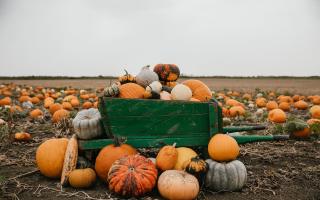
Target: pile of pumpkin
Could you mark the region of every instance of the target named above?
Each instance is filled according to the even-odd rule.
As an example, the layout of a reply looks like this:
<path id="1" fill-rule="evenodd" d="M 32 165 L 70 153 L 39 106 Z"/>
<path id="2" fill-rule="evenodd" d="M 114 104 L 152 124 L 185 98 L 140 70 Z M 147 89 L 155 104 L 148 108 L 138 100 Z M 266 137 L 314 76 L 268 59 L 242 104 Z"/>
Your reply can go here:
<path id="1" fill-rule="evenodd" d="M 285 130 L 294 138 L 307 138 L 311 135 L 310 126 L 320 124 L 320 96 L 318 95 L 307 96 L 297 95 L 290 96 L 286 95 L 282 95 L 276 96 L 275 92 L 270 92 L 267 94 L 258 93 L 255 98 L 251 94 L 247 93 L 241 95 L 241 93 L 234 91 L 230 91 L 226 93 L 222 92 L 215 93 L 214 96 L 219 100 L 219 104 L 222 108 L 224 119 L 234 118 L 247 115 L 245 114 L 250 110 L 257 109 L 253 115 L 260 116 L 267 112 L 267 118 L 270 123 L 275 124 L 283 125 Z M 300 112 L 309 110 L 308 120 L 300 119 L 296 116 L 291 116 L 289 119 L 288 114 L 292 111 Z"/>
<path id="2" fill-rule="evenodd" d="M 157 64 L 152 71 L 149 66 L 143 67 L 139 73 L 135 76 L 130 74 L 126 71 L 125 75 L 119 77 L 117 82 L 113 83 L 110 87 L 105 88 L 104 95 L 108 97 L 131 98 L 157 99 L 168 100 L 202 101 L 207 101 L 212 98 L 212 94 L 210 89 L 202 82 L 198 80 L 193 79 L 184 81 L 180 85 L 177 81 L 180 75 L 180 71 L 177 65 L 171 64 Z"/>
<path id="3" fill-rule="evenodd" d="M 239 147 L 236 141 L 230 136 L 223 134 L 216 134 L 211 139 L 208 145 L 208 153 L 211 158 L 203 161 L 193 149 L 185 147 L 176 148 L 175 144 L 162 147 L 155 158 L 148 158 L 138 153 L 138 150 L 127 144 L 121 144 L 116 138 L 114 144 L 109 145 L 101 149 L 95 161 L 95 165 L 93 167 L 90 162 L 82 157 L 78 157 L 78 146 L 76 134 L 69 140 L 65 138 L 57 139 L 50 139 L 41 144 L 38 148 L 36 154 L 36 159 L 37 165 L 43 175 L 52 178 L 60 178 L 62 186 L 70 185 L 76 188 L 85 188 L 93 186 L 96 181 L 96 173 L 102 181 L 106 183 L 110 191 L 124 197 L 139 197 L 147 194 L 157 188 L 161 196 L 167 199 L 193 199 L 197 198 L 200 189 L 203 185 L 213 191 L 240 191 L 246 182 L 247 176 L 247 172 L 243 163 L 236 159 L 239 154 Z"/>

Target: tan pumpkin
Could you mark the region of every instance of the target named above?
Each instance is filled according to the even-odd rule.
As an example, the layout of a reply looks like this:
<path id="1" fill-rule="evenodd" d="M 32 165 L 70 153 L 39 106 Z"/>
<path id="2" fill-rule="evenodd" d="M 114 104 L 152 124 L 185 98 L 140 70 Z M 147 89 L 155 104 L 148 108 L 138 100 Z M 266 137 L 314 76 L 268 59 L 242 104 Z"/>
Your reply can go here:
<path id="1" fill-rule="evenodd" d="M 239 154 L 240 153 L 240 149 L 238 144 L 234 138 L 228 135 L 224 134 L 220 134 L 218 133 L 213 136 L 210 140 L 209 144 L 208 145 L 208 152 L 211 159 L 221 162 L 235 160 Z"/>
<path id="2" fill-rule="evenodd" d="M 76 168 L 78 155 L 78 143 L 76 135 L 74 134 L 69 140 L 65 154 L 64 161 L 61 178 L 60 183 L 63 187 L 64 186 L 68 183 L 69 176 L 72 171 Z"/>
<path id="3" fill-rule="evenodd" d="M 62 109 L 61 109 L 57 111 L 53 114 L 52 118 L 52 122 L 55 123 L 59 122 L 60 121 L 65 118 L 69 118 L 70 114 L 69 115 L 69 111 Z"/>
<path id="4" fill-rule="evenodd" d="M 178 158 L 174 167 L 175 170 L 184 170 L 186 166 L 191 160 L 192 158 L 197 156 L 197 153 L 193 150 L 191 148 L 183 147 L 178 147 L 180 148 L 176 148 L 176 149 L 178 153 Z"/>
<path id="5" fill-rule="evenodd" d="M 36 162 L 41 174 L 51 178 L 60 178 L 61 176 L 64 160 L 65 153 L 68 143 L 68 139 L 64 138 L 60 138 L 62 139 L 50 139 L 44 142 L 37 148 L 36 155 Z"/>
<path id="6" fill-rule="evenodd" d="M 158 180 L 158 190 L 162 197 L 166 199 L 175 200 L 187 200 L 196 199 L 197 196 L 199 192 L 199 183 L 197 179 L 192 175 L 184 171 L 174 170 L 167 170 L 161 174 Z"/>
<path id="7" fill-rule="evenodd" d="M 83 169 L 76 169 L 72 171 L 69 175 L 69 183 L 72 187 L 77 188 L 87 188 L 91 186 L 95 183 L 96 179 L 96 174 L 94 170 L 90 168 L 87 168 Z"/>
<path id="8" fill-rule="evenodd" d="M 127 83 L 122 85 L 121 85 L 119 89 L 120 89 L 119 97 L 122 98 L 143 98 L 143 95 L 145 91 L 145 89 L 141 86 L 137 84 L 133 83 Z"/>
<path id="9" fill-rule="evenodd" d="M 279 109 L 274 109 L 270 111 L 268 115 L 268 119 L 272 122 L 279 123 L 283 123 L 285 122 L 287 117 L 286 116 L 285 112 L 283 110 Z"/>
<path id="10" fill-rule="evenodd" d="M 187 80 L 182 83 L 183 84 L 187 86 L 191 89 L 192 93 L 192 97 L 201 101 L 209 101 L 212 97 L 212 93 L 208 86 L 201 81 L 193 79 L 189 80 Z"/>
<path id="11" fill-rule="evenodd" d="M 163 171 L 173 169 L 177 161 L 178 157 L 178 152 L 175 147 L 176 143 L 175 142 L 172 146 L 170 145 L 165 146 L 161 148 L 156 158 L 156 164 L 157 168 L 162 170 Z"/>

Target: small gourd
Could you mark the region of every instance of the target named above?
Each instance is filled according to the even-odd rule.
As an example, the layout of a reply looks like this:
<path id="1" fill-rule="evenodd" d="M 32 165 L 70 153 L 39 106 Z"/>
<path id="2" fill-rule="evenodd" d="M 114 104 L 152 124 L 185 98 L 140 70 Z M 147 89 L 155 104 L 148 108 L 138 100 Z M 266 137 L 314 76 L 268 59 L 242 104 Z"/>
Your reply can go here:
<path id="1" fill-rule="evenodd" d="M 149 85 L 146 87 L 146 91 L 149 92 L 153 91 L 157 93 L 160 93 L 162 90 L 162 85 L 159 81 L 155 81 L 153 82 Z"/>
<path id="2" fill-rule="evenodd" d="M 205 174 L 207 173 L 208 169 L 208 163 L 207 163 L 202 159 L 198 156 L 191 158 L 191 160 L 186 166 L 185 171 L 193 175 L 198 178 L 198 180 L 202 182 L 201 178 L 202 179 L 203 179 Z"/>
<path id="3" fill-rule="evenodd" d="M 178 152 L 175 147 L 176 143 L 175 142 L 172 146 L 170 145 L 165 146 L 161 148 L 156 158 L 156 164 L 157 168 L 164 171 L 167 170 L 173 169 L 177 161 L 178 157 Z"/>
<path id="4" fill-rule="evenodd" d="M 118 83 L 114 83 L 110 86 L 105 88 L 104 91 L 104 96 L 109 97 L 113 97 L 118 95 L 120 91 L 119 86 L 119 84 Z"/>
<path id="5" fill-rule="evenodd" d="M 119 82 L 122 84 L 128 83 L 132 82 L 130 83 L 134 83 L 136 82 L 136 78 L 132 75 L 127 72 L 128 71 L 124 69 L 124 70 L 126 74 L 122 76 L 118 77 Z"/>
<path id="6" fill-rule="evenodd" d="M 69 175 L 69 182 L 72 187 L 77 188 L 87 188 L 91 186 L 96 180 L 96 174 L 94 170 L 90 168 L 86 168 L 84 169 L 76 169 L 72 171 Z"/>

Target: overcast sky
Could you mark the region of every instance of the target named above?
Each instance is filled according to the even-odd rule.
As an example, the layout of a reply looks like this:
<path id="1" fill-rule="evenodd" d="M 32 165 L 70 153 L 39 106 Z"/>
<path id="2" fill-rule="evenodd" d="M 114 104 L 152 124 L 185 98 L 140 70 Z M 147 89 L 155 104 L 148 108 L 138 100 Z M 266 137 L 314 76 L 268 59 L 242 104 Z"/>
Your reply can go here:
<path id="1" fill-rule="evenodd" d="M 59 75 L 72 76 L 85 75 L 89 76 L 98 75 L 121 75 L 123 67 L 133 74 L 137 73 L 142 66 L 149 64 L 152 66 L 158 63 L 176 63 L 184 74 L 201 75 L 293 75 L 297 76 L 312 75 L 320 75 L 320 0 L 168 0 L 0 0 L 0 76 L 39 75 Z"/>

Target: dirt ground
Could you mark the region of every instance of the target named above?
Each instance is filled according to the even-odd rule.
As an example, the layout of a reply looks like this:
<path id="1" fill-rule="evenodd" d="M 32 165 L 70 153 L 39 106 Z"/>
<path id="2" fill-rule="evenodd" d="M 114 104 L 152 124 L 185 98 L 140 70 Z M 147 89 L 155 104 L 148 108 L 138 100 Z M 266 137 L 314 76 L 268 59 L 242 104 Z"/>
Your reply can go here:
<path id="1" fill-rule="evenodd" d="M 204 82 L 213 90 L 221 90 L 226 89 L 246 92 L 256 90 L 254 89 L 259 88 L 262 90 L 275 90 L 279 92 L 283 92 L 298 93 L 305 95 L 313 94 L 320 94 L 320 79 L 309 79 L 307 78 L 303 79 L 301 78 L 297 79 L 291 78 L 285 79 L 269 78 L 253 79 L 249 78 L 247 79 L 219 78 L 196 78 Z M 109 84 L 112 79 L 87 79 L 47 80 L 1 80 L 0 78 L 0 83 L 8 83 L 13 82 L 20 85 L 26 84 L 26 85 L 50 87 L 57 87 L 59 88 L 69 86 L 79 88 L 95 88 L 104 87 Z M 182 78 L 178 80 L 181 82 L 186 79 Z"/>
<path id="2" fill-rule="evenodd" d="M 232 192 L 214 193 L 204 188 L 203 187 L 197 199 L 229 200 L 236 199 L 250 199 L 254 200 L 259 199 L 284 199 L 282 200 L 301 199 L 320 200 L 320 142 L 319 138 L 312 138 L 305 140 L 295 140 L 272 142 L 262 142 L 245 144 L 240 146 L 241 150 L 241 154 L 238 159 L 244 163 L 248 172 L 248 178 L 247 183 L 241 192 Z M 78 190 L 68 187 L 61 190 L 59 184 L 59 180 L 55 180 L 49 179 L 40 174 L 36 167 L 35 160 L 35 150 L 44 140 L 57 136 L 57 127 L 53 126 L 49 118 L 44 118 L 44 120 L 34 121 L 22 115 L 18 118 L 9 122 L 14 124 L 12 132 L 22 129 L 32 134 L 32 140 L 27 142 L 16 142 L 12 139 L 8 141 L 0 141 L 0 199 L 24 199 L 29 200 L 33 199 L 64 200 L 87 199 L 121 199 L 121 197 L 112 194 L 108 191 L 105 183 L 98 181 L 94 187 L 84 190 Z M 222 90 L 226 88 L 234 90 L 253 91 L 257 88 L 264 90 L 272 90 L 296 92 L 302 94 L 320 94 L 320 80 L 312 80 L 306 79 L 300 80 L 283 79 L 285 80 L 264 79 L 260 80 L 252 79 L 247 80 L 245 79 L 234 80 L 228 79 L 216 79 L 212 80 L 202 79 L 213 89 Z M 105 80 L 61 80 L 3 81 L 0 80 L 0 83 L 7 82 L 14 82 L 18 84 L 38 85 L 52 87 L 60 87 L 71 86 L 81 88 L 87 88 L 89 84 L 91 88 L 103 87 L 107 81 Z M 155 189 L 151 194 L 141 199 L 162 199 Z M 306 111 L 296 113 L 306 118 Z M 259 134 L 266 134 L 266 131 L 260 131 Z M 0 112 L 0 119 L 4 113 Z"/>

